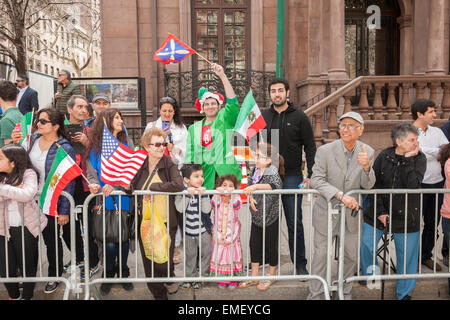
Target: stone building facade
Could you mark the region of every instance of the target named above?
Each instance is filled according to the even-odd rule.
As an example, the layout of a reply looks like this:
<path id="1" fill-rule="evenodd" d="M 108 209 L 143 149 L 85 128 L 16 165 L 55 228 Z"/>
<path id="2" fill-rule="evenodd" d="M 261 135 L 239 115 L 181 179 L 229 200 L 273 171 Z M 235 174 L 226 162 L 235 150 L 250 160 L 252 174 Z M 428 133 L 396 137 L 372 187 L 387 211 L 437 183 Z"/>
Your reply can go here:
<path id="1" fill-rule="evenodd" d="M 189 118 L 198 116 L 189 104 L 196 94 L 195 84 L 210 78 L 209 74 L 198 75 L 198 70 L 204 70 L 208 65 L 195 55 L 188 58 L 181 63 L 166 66 L 153 60 L 153 54 L 162 45 L 168 34 L 172 33 L 210 60 L 223 64 L 237 85 L 241 83 L 245 92 L 249 88 L 264 88 L 267 80 L 276 71 L 277 31 L 277 0 L 178 0 L 174 1 L 148 0 L 127 1 L 119 0 L 101 1 L 102 23 L 102 73 L 104 77 L 143 77 L 146 81 L 147 121 L 156 118 L 156 106 L 160 98 L 171 90 L 171 76 L 185 79 L 178 82 L 177 97 L 182 100 L 182 112 Z M 297 104 L 307 107 L 314 97 L 325 96 L 332 86 L 341 85 L 360 75 L 447 75 L 449 71 L 449 34 L 450 0 L 285 0 L 283 61 L 284 75 L 291 84 L 291 99 Z M 380 24 L 378 29 L 369 29 L 367 22 L 372 18 L 379 18 Z M 189 90 L 188 99 L 180 91 Z M 190 76 L 191 87 L 184 82 Z M 371 5 L 376 11 L 366 12 Z M 260 99 L 264 105 L 268 95 Z M 136 115 L 135 126 L 140 122 Z"/>

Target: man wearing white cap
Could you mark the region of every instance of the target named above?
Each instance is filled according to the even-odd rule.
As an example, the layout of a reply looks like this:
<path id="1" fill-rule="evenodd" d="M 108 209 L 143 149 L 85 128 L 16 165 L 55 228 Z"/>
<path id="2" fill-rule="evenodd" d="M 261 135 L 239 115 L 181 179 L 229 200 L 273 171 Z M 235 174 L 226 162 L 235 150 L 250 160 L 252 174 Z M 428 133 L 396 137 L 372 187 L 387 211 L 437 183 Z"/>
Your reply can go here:
<path id="1" fill-rule="evenodd" d="M 340 202 L 345 205 L 346 223 L 344 269 L 344 279 L 355 274 L 357 264 L 358 246 L 357 232 L 358 228 L 358 215 L 352 216 L 351 213 L 353 209 L 359 210 L 359 204 L 353 196 L 345 195 L 348 191 L 358 189 L 371 189 L 375 183 L 375 175 L 372 165 L 374 157 L 374 149 L 358 140 L 364 130 L 364 121 L 360 114 L 353 112 L 347 112 L 339 118 L 339 125 L 340 139 L 319 147 L 316 153 L 311 180 L 311 188 L 318 190 L 320 194 L 315 203 L 313 209 L 314 243 L 314 254 L 310 273 L 326 279 L 327 257 L 327 243 L 333 239 L 327 239 L 328 229 L 328 201 L 335 209 Z M 307 299 L 324 299 L 322 283 L 313 279 L 310 283 L 310 293 Z M 339 234 L 339 223 L 340 219 L 335 216 L 332 220 L 332 238 Z M 344 299 L 351 299 L 351 293 L 352 283 L 344 284 Z"/>
<path id="2" fill-rule="evenodd" d="M 202 165 L 204 174 L 204 182 L 203 186 L 208 190 L 214 189 L 215 181 L 216 176 L 220 176 L 226 174 L 231 174 L 235 175 L 239 182 L 242 178 L 242 173 L 234 157 L 231 147 L 231 137 L 239 112 L 239 104 L 235 93 L 223 69 L 223 67 L 217 64 L 212 64 L 213 70 L 223 83 L 227 101 L 223 109 L 224 97 L 217 93 L 210 92 L 203 88 L 199 89 L 199 99 L 197 99 L 195 106 L 199 111 L 205 113 L 205 118 L 189 126 L 186 147 L 185 163 L 198 163 Z"/>

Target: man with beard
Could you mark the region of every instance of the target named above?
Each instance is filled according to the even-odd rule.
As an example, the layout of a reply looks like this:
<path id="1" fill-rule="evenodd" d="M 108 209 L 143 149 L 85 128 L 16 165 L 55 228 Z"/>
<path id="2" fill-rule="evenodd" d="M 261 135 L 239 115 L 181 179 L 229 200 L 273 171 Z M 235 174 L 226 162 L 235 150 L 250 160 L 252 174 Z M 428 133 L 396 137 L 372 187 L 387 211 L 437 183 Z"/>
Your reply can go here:
<path id="1" fill-rule="evenodd" d="M 310 121 L 304 112 L 298 108 L 294 107 L 293 103 L 289 101 L 289 84 L 285 79 L 279 78 L 274 78 L 270 82 L 268 87 L 272 103 L 270 107 L 262 112 L 263 117 L 266 123 L 268 143 L 278 146 L 279 150 L 285 161 L 285 178 L 283 182 L 283 189 L 297 189 L 304 182 L 309 184 L 309 180 L 312 174 L 316 149 L 313 131 Z M 282 200 L 288 229 L 289 247 L 291 259 L 294 264 L 295 261 L 296 274 L 301 275 L 309 274 L 306 268 L 307 261 L 305 254 L 304 232 L 302 222 L 302 195 L 283 195 Z M 305 150 L 308 173 L 308 177 L 303 182 L 302 163 L 302 147 Z M 272 130 L 278 130 L 279 134 L 279 141 L 272 141 Z M 297 197 L 297 206 L 296 223 L 295 221 L 295 197 Z M 294 246 L 296 246 L 296 251 L 294 254 Z M 295 229 L 297 234 L 294 236 Z"/>

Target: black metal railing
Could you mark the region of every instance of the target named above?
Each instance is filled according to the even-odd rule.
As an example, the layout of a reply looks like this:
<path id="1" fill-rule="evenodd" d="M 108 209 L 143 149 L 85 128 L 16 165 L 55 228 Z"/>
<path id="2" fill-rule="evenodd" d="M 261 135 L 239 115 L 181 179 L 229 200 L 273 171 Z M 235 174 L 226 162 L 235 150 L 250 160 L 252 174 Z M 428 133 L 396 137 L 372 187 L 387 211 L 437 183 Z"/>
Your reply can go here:
<path id="1" fill-rule="evenodd" d="M 165 95 L 173 97 L 179 101 L 181 108 L 193 107 L 198 95 L 199 88 L 206 87 L 209 91 L 224 93 L 223 85 L 220 80 L 210 68 L 206 70 L 197 70 L 185 72 L 168 72 L 164 69 Z M 226 73 L 235 91 L 239 101 L 242 102 L 247 93 L 251 88 L 256 101 L 261 108 L 269 105 L 270 101 L 270 96 L 267 87 L 271 78 L 275 77 L 275 72 L 270 72 L 240 69 L 236 69 L 231 72 Z"/>

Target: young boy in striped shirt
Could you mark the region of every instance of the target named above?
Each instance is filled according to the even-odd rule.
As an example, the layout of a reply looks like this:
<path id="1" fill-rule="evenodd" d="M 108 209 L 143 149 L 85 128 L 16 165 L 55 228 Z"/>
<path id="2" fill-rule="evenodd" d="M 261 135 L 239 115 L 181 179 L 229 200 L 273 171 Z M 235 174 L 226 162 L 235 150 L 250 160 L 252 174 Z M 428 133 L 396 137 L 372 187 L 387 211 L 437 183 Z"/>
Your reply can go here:
<path id="1" fill-rule="evenodd" d="M 178 195 L 175 199 L 176 210 L 185 216 L 183 217 L 184 233 L 184 241 L 186 277 L 194 277 L 198 276 L 197 269 L 197 265 L 200 269 L 200 276 L 208 276 L 211 253 L 211 234 L 212 224 L 210 218 L 211 206 L 210 197 L 202 194 L 207 190 L 202 186 L 204 181 L 203 174 L 203 167 L 199 164 L 185 164 L 180 171 L 187 186 L 187 190 L 191 197 Z M 200 289 L 202 285 L 201 282 L 185 282 L 181 284 L 181 288 L 188 288 L 192 286 L 195 289 Z M 199 256 L 201 261 L 198 264 Z"/>

